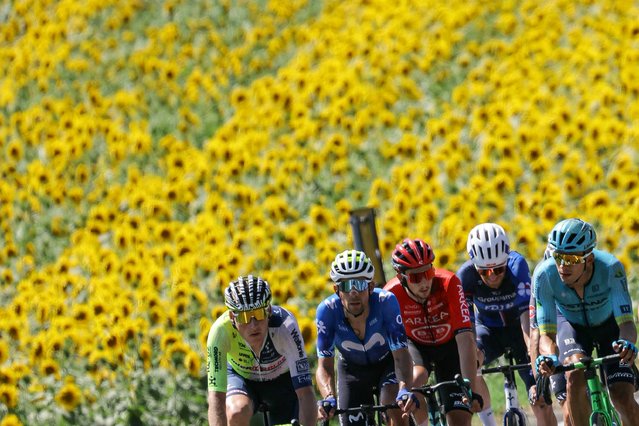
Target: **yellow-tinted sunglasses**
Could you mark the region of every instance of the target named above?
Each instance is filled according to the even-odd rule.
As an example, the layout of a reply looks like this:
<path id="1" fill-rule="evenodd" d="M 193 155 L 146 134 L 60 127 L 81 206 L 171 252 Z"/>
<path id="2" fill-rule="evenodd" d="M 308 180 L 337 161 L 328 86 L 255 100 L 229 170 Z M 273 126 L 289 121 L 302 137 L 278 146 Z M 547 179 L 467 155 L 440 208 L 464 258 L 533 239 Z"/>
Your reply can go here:
<path id="1" fill-rule="evenodd" d="M 558 265 L 570 266 L 578 264 L 582 264 L 586 262 L 586 258 L 592 254 L 592 251 L 584 255 L 569 254 L 563 253 L 559 253 L 555 251 L 552 255 L 555 261 Z"/>
<path id="2" fill-rule="evenodd" d="M 259 321 L 266 319 L 268 316 L 269 310 L 269 306 L 246 311 L 232 311 L 236 321 L 241 324 L 246 324 L 250 323 L 251 319 L 254 318 Z"/>

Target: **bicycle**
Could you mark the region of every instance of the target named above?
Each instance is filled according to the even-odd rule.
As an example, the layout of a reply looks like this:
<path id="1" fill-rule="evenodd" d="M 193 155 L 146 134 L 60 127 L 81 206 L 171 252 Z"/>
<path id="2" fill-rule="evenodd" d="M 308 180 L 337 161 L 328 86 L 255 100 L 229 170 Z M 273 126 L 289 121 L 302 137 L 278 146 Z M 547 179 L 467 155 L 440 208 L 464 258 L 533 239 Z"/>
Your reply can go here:
<path id="1" fill-rule="evenodd" d="M 392 404 L 375 405 L 373 404 L 362 404 L 358 407 L 354 407 L 334 410 L 335 415 L 345 414 L 349 414 L 349 421 L 364 420 L 368 426 L 369 425 L 384 424 L 381 418 L 381 414 L 386 412 L 389 409 L 399 409 L 397 402 Z M 329 420 L 322 420 L 321 425 L 326 426 L 329 424 Z M 379 416 L 377 420 L 380 423 L 375 423 L 375 415 Z M 356 416 L 350 417 L 354 414 L 358 414 Z"/>
<path id="2" fill-rule="evenodd" d="M 269 408 L 267 402 L 261 402 L 258 407 L 257 412 L 262 412 L 262 426 L 274 426 L 270 419 Z M 294 418 L 290 420 L 290 425 L 296 426 L 300 426 L 299 420 Z M 253 422 L 250 423 L 253 424 Z"/>
<path id="3" fill-rule="evenodd" d="M 428 408 L 429 424 L 433 426 L 447 426 L 446 417 L 444 413 L 444 406 L 439 402 L 441 398 L 438 397 L 440 388 L 444 386 L 456 385 L 460 387 L 469 401 L 472 401 L 472 392 L 470 389 L 470 381 L 462 378 L 461 374 L 457 374 L 454 380 L 438 382 L 438 383 L 430 385 L 425 385 L 410 389 L 411 392 L 418 392 L 425 396 Z"/>
<path id="4" fill-rule="evenodd" d="M 527 422 L 525 414 L 521 408 L 519 400 L 514 372 L 518 370 L 531 369 L 531 364 L 514 364 L 514 357 L 510 348 L 507 348 L 504 357 L 508 361 L 508 365 L 500 365 L 495 367 L 485 368 L 481 369 L 481 374 L 502 373 L 504 376 L 504 384 L 505 410 L 503 418 L 503 426 L 525 426 Z"/>
<path id="5" fill-rule="evenodd" d="M 618 354 L 614 354 L 598 358 L 593 358 L 589 356 L 585 356 L 578 362 L 565 365 L 560 365 L 555 367 L 555 372 L 558 373 L 579 369 L 583 369 L 587 383 L 589 397 L 591 402 L 592 412 L 589 419 L 589 426 L 622 426 L 618 413 L 612 405 L 607 389 L 602 385 L 605 383 L 605 375 L 603 365 L 608 363 L 619 362 L 620 358 Z M 549 389 L 544 389 L 544 391 L 549 393 Z M 597 368 L 599 371 L 599 376 L 597 373 Z"/>

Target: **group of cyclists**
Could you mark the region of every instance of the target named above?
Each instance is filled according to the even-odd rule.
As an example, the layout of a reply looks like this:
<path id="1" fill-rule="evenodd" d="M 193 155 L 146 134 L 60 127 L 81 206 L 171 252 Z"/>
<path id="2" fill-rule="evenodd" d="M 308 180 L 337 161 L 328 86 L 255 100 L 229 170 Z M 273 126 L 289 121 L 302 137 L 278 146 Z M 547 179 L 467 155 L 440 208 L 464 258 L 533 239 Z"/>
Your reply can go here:
<path id="1" fill-rule="evenodd" d="M 397 275 L 380 289 L 374 284 L 375 266 L 363 251 L 349 250 L 337 254 L 329 269 L 334 293 L 320 303 L 316 311 L 317 342 L 316 397 L 303 339 L 295 317 L 283 307 L 272 305 L 268 282 L 253 275 L 239 277 L 225 289 L 225 304 L 229 309 L 212 324 L 207 343 L 208 415 L 209 425 L 247 424 L 260 406 L 267 405 L 273 424 L 289 423 L 295 417 L 304 425 L 334 417 L 336 409 L 372 404 L 376 397 L 382 405 L 396 402 L 399 408 L 387 411 L 387 422 L 392 425 L 409 425 L 409 416 L 417 426 L 429 424 L 425 399 L 412 389 L 426 384 L 433 373 L 437 382 L 450 381 L 459 373 L 470 383 L 471 399 L 455 384 L 440 393 L 448 425 L 470 425 L 473 413 L 477 413 L 484 425 L 495 425 L 488 388 L 478 370 L 509 350 L 518 363 L 530 363 L 532 369 L 520 372 L 538 425 L 558 425 L 551 404 L 542 397 L 540 387 L 549 384 L 562 407 L 565 425 L 584 426 L 589 416 L 585 381 L 582 370 L 553 375 L 555 366 L 589 356 L 596 347 L 599 356 L 619 352 L 621 363 L 605 367 L 611 398 L 625 425 L 635 424 L 639 418 L 639 406 L 635 401 L 636 330 L 624 267 L 613 255 L 596 249 L 596 234 L 591 224 L 575 218 L 557 223 L 550 233 L 544 258 L 531 273 L 525 257 L 510 248 L 509 238 L 501 226 L 492 222 L 478 225 L 468 234 L 467 249 L 469 259 L 455 272 L 434 267 L 435 251 L 422 239 L 405 239 L 395 247 L 390 260 Z M 341 425 L 365 425 L 364 415 L 339 414 Z"/>

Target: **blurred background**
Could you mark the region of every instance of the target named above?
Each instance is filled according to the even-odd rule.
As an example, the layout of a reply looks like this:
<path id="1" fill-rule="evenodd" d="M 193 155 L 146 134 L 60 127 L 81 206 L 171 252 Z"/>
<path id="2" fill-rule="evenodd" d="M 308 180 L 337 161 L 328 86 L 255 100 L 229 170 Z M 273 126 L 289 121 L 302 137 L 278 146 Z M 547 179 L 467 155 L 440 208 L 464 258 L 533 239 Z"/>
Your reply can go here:
<path id="1" fill-rule="evenodd" d="M 225 309 L 220 295 L 227 283 L 241 274 L 256 273 L 271 282 L 275 301 L 296 313 L 310 354 L 314 357 L 316 305 L 331 292 L 327 270 L 336 253 L 354 246 L 349 212 L 362 207 L 375 208 L 380 252 L 387 278 L 391 278 L 390 251 L 404 237 L 423 238 L 434 246 L 437 266 L 455 271 L 466 259 L 466 237 L 473 225 L 490 220 L 505 227 L 514 249 L 525 255 L 532 270 L 543 254 L 546 235 L 558 220 L 577 216 L 595 225 L 599 248 L 613 252 L 625 265 L 636 301 L 639 236 L 639 4 L 626 1 L 322 0 L 4 1 L 0 5 L 0 419 L 1 425 L 74 424 L 204 424 L 206 417 L 205 342 L 210 325 Z"/>

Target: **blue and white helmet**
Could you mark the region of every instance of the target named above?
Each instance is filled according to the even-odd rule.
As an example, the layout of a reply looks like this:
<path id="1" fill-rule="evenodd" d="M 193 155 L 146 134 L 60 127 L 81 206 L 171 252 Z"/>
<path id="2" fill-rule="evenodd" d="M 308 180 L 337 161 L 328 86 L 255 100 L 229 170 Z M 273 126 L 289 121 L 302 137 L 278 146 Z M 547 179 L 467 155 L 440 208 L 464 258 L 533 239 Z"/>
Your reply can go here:
<path id="1" fill-rule="evenodd" d="M 554 227 L 548 236 L 548 245 L 552 248 L 557 251 L 568 253 L 579 252 L 589 252 L 593 250 L 596 245 L 596 234 L 591 224 L 580 219 L 572 218 L 558 222 Z"/>

